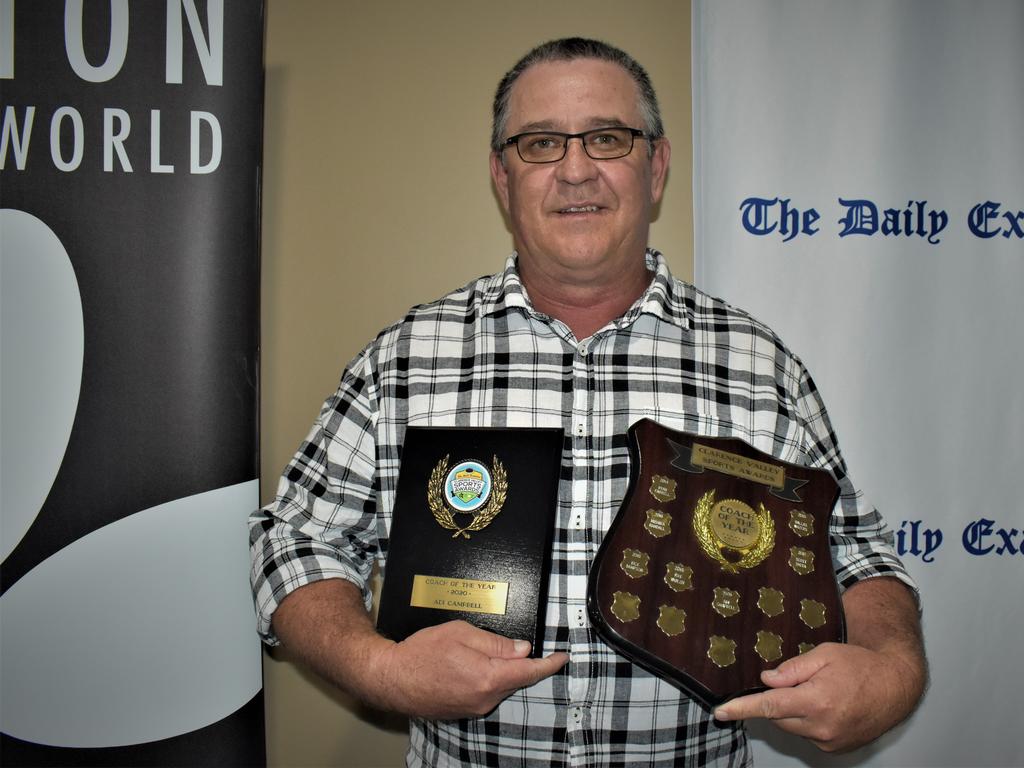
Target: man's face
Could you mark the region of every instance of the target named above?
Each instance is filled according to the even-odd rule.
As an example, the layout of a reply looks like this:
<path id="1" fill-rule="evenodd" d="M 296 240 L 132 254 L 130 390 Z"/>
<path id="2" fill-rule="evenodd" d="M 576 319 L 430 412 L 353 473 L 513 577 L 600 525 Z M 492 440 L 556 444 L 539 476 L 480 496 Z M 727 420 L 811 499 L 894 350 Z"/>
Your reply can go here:
<path id="1" fill-rule="evenodd" d="M 598 282 L 643 264 L 642 255 L 646 246 L 651 208 L 661 198 L 670 151 L 667 139 L 657 141 L 653 158 L 649 156 L 647 141 L 638 138 L 630 155 L 612 160 L 595 160 L 587 156 L 579 140 L 571 140 L 562 161 L 531 165 L 522 161 L 513 145 L 505 149 L 502 156 L 491 154 L 491 173 L 501 200 L 510 217 L 516 247 L 524 275 L 576 285 Z M 637 86 L 627 71 L 615 64 L 593 59 L 579 59 L 570 61 L 541 63 L 528 68 L 513 85 L 505 137 L 528 131 L 547 130 L 572 133 L 613 126 L 644 128 L 639 112 Z"/>

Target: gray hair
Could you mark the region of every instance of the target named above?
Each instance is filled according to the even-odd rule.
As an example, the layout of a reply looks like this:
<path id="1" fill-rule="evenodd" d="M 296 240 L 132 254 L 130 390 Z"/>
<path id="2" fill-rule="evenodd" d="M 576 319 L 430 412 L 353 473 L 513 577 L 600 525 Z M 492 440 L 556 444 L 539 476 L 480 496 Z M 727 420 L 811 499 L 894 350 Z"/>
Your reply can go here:
<path id="1" fill-rule="evenodd" d="M 655 91 L 647 72 L 632 56 L 617 48 L 601 41 L 585 38 L 574 37 L 549 41 L 534 48 L 523 57 L 503 76 L 494 97 L 491 148 L 497 152 L 501 152 L 504 133 L 508 122 L 509 104 L 512 86 L 522 73 L 535 64 L 546 62 L 570 61 L 577 59 L 595 59 L 616 64 L 626 70 L 636 83 L 639 93 L 639 109 L 645 133 L 652 141 L 665 135 Z"/>

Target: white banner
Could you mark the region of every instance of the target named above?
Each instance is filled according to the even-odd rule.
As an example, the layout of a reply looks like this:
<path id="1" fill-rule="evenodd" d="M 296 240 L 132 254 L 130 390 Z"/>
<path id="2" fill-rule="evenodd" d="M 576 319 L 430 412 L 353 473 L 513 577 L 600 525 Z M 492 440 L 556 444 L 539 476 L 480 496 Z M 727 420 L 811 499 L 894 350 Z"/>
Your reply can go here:
<path id="1" fill-rule="evenodd" d="M 932 684 L 921 709 L 907 724 L 854 754 L 831 759 L 763 724 L 755 726 L 757 765 L 1003 766 L 1024 764 L 1019 732 L 1022 682 L 1018 652 L 1024 625 L 1020 588 L 1024 574 L 1024 505 L 1017 481 L 1024 467 L 1024 179 L 1022 76 L 1024 72 L 1024 2 L 914 0 L 861 2 L 789 0 L 767 3 L 693 1 L 696 283 L 766 321 L 805 360 L 824 396 L 854 480 L 886 515 L 905 562 L 921 588 Z"/>

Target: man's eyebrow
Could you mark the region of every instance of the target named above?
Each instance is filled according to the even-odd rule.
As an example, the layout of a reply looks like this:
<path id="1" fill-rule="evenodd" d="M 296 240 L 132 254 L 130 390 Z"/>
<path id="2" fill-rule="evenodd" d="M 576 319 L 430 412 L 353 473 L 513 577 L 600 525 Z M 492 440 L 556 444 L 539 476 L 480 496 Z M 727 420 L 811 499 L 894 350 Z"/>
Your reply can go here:
<path id="1" fill-rule="evenodd" d="M 586 130 L 609 127 L 626 126 L 628 122 L 618 117 L 602 116 L 596 116 L 586 119 L 584 125 Z M 542 120 L 527 123 L 521 126 L 515 133 L 523 133 L 539 131 L 561 131 L 559 123 L 553 120 Z"/>

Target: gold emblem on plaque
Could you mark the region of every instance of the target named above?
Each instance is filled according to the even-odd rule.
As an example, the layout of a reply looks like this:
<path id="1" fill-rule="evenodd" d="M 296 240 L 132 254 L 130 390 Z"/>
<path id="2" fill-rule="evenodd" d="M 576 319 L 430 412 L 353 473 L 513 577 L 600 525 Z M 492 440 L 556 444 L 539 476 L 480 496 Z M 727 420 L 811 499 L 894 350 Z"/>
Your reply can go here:
<path id="1" fill-rule="evenodd" d="M 816 629 L 826 624 L 826 606 L 818 601 L 807 599 L 802 599 L 799 617 L 809 628 Z"/>
<path id="2" fill-rule="evenodd" d="M 775 540 L 775 526 L 770 514 L 762 503 L 757 511 L 738 499 L 728 499 L 715 503 L 715 490 L 710 490 L 699 500 L 693 518 L 693 530 L 704 552 L 727 572 L 739 573 L 741 569 L 750 569 L 761 563 L 773 551 Z"/>
<path id="3" fill-rule="evenodd" d="M 648 554 L 635 549 L 625 548 L 622 554 L 622 560 L 620 564 L 622 571 L 632 578 L 636 579 L 646 576 L 648 572 L 649 556 Z"/>
<path id="4" fill-rule="evenodd" d="M 667 513 L 649 508 L 646 513 L 646 520 L 644 527 L 650 534 L 656 538 L 660 538 L 666 536 L 671 533 L 671 528 L 672 516 Z"/>
<path id="5" fill-rule="evenodd" d="M 685 628 L 686 613 L 683 609 L 667 605 L 661 605 L 659 608 L 659 617 L 657 621 L 657 625 L 662 632 L 668 636 L 675 636 L 681 634 Z"/>
<path id="6" fill-rule="evenodd" d="M 758 608 L 768 617 L 774 617 L 784 613 L 784 594 L 780 591 L 776 589 L 768 587 L 761 587 L 759 590 L 759 596 L 757 604 Z"/>
<path id="7" fill-rule="evenodd" d="M 427 497 L 429 507 L 436 521 L 444 528 L 454 531 L 451 538 L 470 538 L 468 531 L 479 531 L 488 526 L 500 512 L 506 500 L 509 485 L 506 470 L 495 454 L 491 470 L 478 461 L 468 460 L 459 462 L 452 470 L 448 470 L 449 458 L 447 454 L 435 467 L 428 482 Z M 454 514 L 473 514 L 472 518 L 468 525 L 462 526 L 455 520 Z"/>
<path id="8" fill-rule="evenodd" d="M 736 647 L 736 642 L 728 638 L 716 635 L 712 635 L 709 639 L 709 648 L 707 654 L 713 663 L 720 668 L 728 667 L 736 661 L 735 651 Z"/>
<path id="9" fill-rule="evenodd" d="M 739 612 L 740 608 L 739 604 L 740 596 L 739 592 L 723 587 L 715 587 L 712 605 L 713 610 L 724 618 L 730 617 Z"/>
<path id="10" fill-rule="evenodd" d="M 803 642 L 798 644 L 798 654 L 802 655 L 813 649 L 816 645 L 812 643 Z"/>
<path id="11" fill-rule="evenodd" d="M 688 566 L 673 562 L 666 563 L 666 572 L 664 578 L 665 583 L 673 590 L 677 592 L 689 590 L 693 589 L 692 579 L 693 575 L 693 569 Z"/>
<path id="12" fill-rule="evenodd" d="M 640 597 L 627 592 L 617 591 L 613 593 L 613 602 L 611 608 L 612 614 L 623 623 L 627 623 L 638 619 L 640 615 L 639 608 L 641 601 Z"/>
<path id="13" fill-rule="evenodd" d="M 800 547 L 791 547 L 789 560 L 788 562 L 793 571 L 800 575 L 807 575 L 811 573 L 815 570 L 814 561 L 814 552 Z"/>
<path id="14" fill-rule="evenodd" d="M 797 536 L 804 537 L 811 535 L 814 531 L 814 519 L 812 515 L 804 511 L 793 509 L 790 513 L 789 527 Z"/>
<path id="15" fill-rule="evenodd" d="M 653 475 L 650 490 L 652 497 L 662 502 L 668 502 L 676 499 L 676 488 L 677 484 L 675 480 L 663 475 Z"/>
<path id="16" fill-rule="evenodd" d="M 761 630 L 757 632 L 757 638 L 755 646 L 755 651 L 764 661 L 769 662 L 775 661 L 782 657 L 782 637 L 774 633 L 767 631 Z"/>

